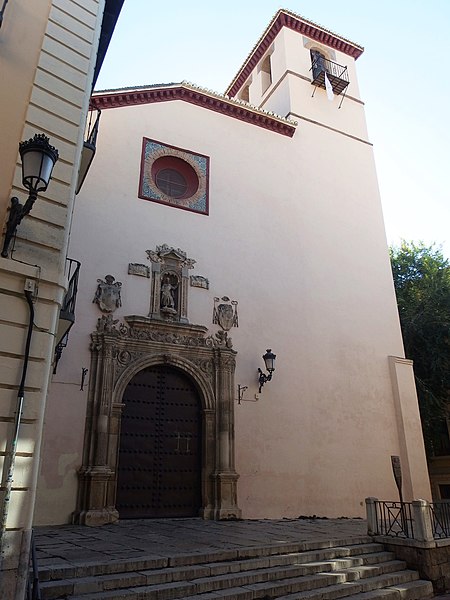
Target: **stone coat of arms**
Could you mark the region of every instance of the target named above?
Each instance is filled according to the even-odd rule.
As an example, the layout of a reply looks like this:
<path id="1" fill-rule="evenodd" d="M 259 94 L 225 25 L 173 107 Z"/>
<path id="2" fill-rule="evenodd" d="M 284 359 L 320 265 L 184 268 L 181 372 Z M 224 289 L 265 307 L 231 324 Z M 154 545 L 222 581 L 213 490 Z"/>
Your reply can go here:
<path id="1" fill-rule="evenodd" d="M 224 331 L 228 331 L 233 327 L 238 327 L 238 317 L 237 308 L 238 302 L 233 300 L 226 296 L 219 298 L 214 298 L 213 323 L 219 325 Z"/>
<path id="2" fill-rule="evenodd" d="M 97 303 L 101 311 L 111 313 L 113 312 L 122 305 L 121 298 L 121 292 L 122 282 L 116 282 L 114 277 L 111 275 L 106 275 L 104 280 L 100 279 L 97 279 L 97 289 L 92 303 Z"/>

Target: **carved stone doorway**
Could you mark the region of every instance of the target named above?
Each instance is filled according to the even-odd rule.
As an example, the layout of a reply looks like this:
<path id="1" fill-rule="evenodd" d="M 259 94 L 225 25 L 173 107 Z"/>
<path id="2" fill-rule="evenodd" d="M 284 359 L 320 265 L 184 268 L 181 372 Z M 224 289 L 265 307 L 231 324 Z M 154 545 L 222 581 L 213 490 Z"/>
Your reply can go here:
<path id="1" fill-rule="evenodd" d="M 126 391 L 130 383 L 142 371 L 156 368 L 156 372 L 178 372 L 185 383 L 188 379 L 196 390 L 200 404 L 201 431 L 200 454 L 200 509 L 197 514 L 206 519 L 222 519 L 239 518 L 241 514 L 237 504 L 237 485 L 238 475 L 235 470 L 234 399 L 235 352 L 231 347 L 231 342 L 224 331 L 207 336 L 207 328 L 203 326 L 159 321 L 147 317 L 133 316 L 125 317 L 126 325 L 109 316 L 100 318 L 96 331 L 92 333 L 90 375 L 84 446 L 83 464 L 79 472 L 79 490 L 76 510 L 72 516 L 75 523 L 97 526 L 116 521 L 120 517 L 117 501 L 118 471 L 122 416 L 127 400 Z M 179 448 L 186 450 L 187 444 L 186 431 L 180 428 Z M 170 440 L 178 445 L 178 435 Z"/>
<path id="2" fill-rule="evenodd" d="M 198 517 L 201 506 L 201 406 L 199 395 L 192 381 L 182 371 L 166 365 L 156 365 L 142 370 L 133 377 L 124 392 L 119 451 L 116 506 L 120 518 Z"/>

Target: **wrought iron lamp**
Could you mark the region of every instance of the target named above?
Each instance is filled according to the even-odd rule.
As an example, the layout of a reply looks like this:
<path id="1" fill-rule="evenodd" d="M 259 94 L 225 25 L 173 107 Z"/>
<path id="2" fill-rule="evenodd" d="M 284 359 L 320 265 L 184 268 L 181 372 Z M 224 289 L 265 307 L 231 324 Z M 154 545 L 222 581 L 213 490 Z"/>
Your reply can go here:
<path id="1" fill-rule="evenodd" d="M 259 377 L 259 393 L 261 393 L 262 388 L 266 382 L 271 381 L 273 373 L 275 369 L 275 363 L 276 355 L 272 353 L 272 349 L 267 349 L 266 353 L 262 357 L 265 363 L 265 367 L 269 374 L 262 373 L 264 372 L 258 367 Z"/>
<path id="2" fill-rule="evenodd" d="M 54 165 L 58 159 L 59 155 L 58 150 L 49 144 L 49 138 L 43 134 L 35 134 L 34 138 L 19 144 L 19 151 L 22 162 L 22 184 L 29 192 L 28 198 L 24 205 L 20 204 L 18 197 L 11 197 L 11 204 L 1 256 L 7 258 L 9 246 L 16 232 L 18 226 L 24 217 L 30 213 L 39 192 L 45 192 L 49 183 Z"/>

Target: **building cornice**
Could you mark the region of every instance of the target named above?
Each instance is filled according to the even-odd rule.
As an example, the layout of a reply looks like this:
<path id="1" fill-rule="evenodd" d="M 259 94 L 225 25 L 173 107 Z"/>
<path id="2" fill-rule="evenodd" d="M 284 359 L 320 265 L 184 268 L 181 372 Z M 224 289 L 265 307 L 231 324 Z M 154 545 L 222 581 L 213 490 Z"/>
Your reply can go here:
<path id="1" fill-rule="evenodd" d="M 287 119 L 275 114 L 256 107 L 244 101 L 229 98 L 223 95 L 207 90 L 186 82 L 180 83 L 162 84 L 147 86 L 94 92 L 91 98 L 91 108 L 102 110 L 112 108 L 145 104 L 175 100 L 181 100 L 269 130 L 292 138 L 296 129 L 297 122 Z"/>
<path id="2" fill-rule="evenodd" d="M 363 47 L 332 32 L 315 23 L 304 18 L 297 14 L 285 9 L 280 9 L 275 15 L 270 23 L 250 53 L 226 91 L 227 96 L 234 97 L 238 93 L 250 74 L 264 55 L 281 29 L 287 27 L 323 44 L 348 55 L 352 57 L 356 60 L 364 51 Z"/>

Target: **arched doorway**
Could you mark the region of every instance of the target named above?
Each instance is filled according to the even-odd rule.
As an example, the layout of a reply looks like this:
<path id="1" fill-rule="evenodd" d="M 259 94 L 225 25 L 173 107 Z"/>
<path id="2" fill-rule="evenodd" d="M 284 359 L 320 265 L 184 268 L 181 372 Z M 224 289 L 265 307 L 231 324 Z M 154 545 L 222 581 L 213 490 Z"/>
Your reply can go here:
<path id="1" fill-rule="evenodd" d="M 139 371 L 131 380 L 124 391 L 118 463 L 116 507 L 120 518 L 198 517 L 201 506 L 201 402 L 198 392 L 190 378 L 180 370 L 168 365 L 155 365 Z"/>
<path id="2" fill-rule="evenodd" d="M 195 514 L 207 519 L 239 518 L 241 513 L 237 503 L 237 479 L 234 461 L 234 393 L 235 351 L 231 348 L 229 338 L 219 334 L 208 336 L 206 326 L 166 322 L 138 316 L 129 316 L 120 325 L 105 316 L 99 319 L 96 330 L 91 335 L 91 361 L 83 462 L 79 472 L 79 486 L 76 510 L 73 515 L 73 522 L 93 526 L 115 522 L 119 517 L 126 518 L 125 504 L 147 504 L 147 500 L 128 500 L 118 488 L 118 474 L 125 444 L 121 442 L 121 434 L 126 428 L 123 411 L 131 407 L 130 398 L 143 382 L 140 377 L 146 378 L 148 372 L 153 371 L 154 382 L 145 385 L 158 395 L 164 387 L 165 402 L 159 402 L 160 407 L 177 401 L 169 399 L 180 391 L 175 388 L 188 388 L 197 397 L 193 404 L 198 412 L 197 426 L 198 456 L 195 477 L 200 477 L 200 484 L 194 483 L 192 488 L 200 491 L 200 500 L 191 500 L 191 507 L 195 507 Z M 181 407 L 176 407 L 175 416 L 155 420 L 170 433 L 161 443 L 172 443 L 171 450 L 176 456 L 175 463 L 180 466 L 165 466 L 164 469 L 176 469 L 172 474 L 180 487 L 181 470 L 194 470 L 184 465 L 192 450 L 193 437 L 189 438 Z M 149 425 L 145 423 L 145 417 L 151 413 L 148 406 L 134 421 L 143 423 L 143 431 L 131 431 L 135 440 L 143 434 L 147 435 Z M 181 377 L 177 384 L 169 385 L 157 381 L 164 375 Z M 138 475 L 130 485 L 143 487 L 141 474 L 145 471 L 137 471 Z M 133 457 L 141 461 L 144 452 L 141 448 Z M 159 506 L 173 504 L 163 499 L 162 490 Z M 164 516 L 175 516 L 175 512 L 164 512 Z M 190 481 L 197 481 L 190 472 Z M 147 515 L 162 516 L 149 511 Z M 144 484 L 154 488 L 154 482 Z"/>

